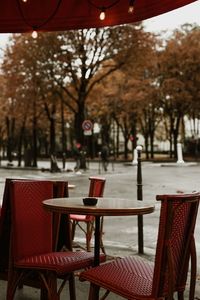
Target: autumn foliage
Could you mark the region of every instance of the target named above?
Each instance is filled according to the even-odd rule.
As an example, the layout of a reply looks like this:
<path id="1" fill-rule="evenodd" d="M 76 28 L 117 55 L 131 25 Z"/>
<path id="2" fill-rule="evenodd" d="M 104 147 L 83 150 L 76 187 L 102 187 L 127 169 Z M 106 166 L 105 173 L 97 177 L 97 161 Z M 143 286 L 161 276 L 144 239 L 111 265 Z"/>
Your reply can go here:
<path id="1" fill-rule="evenodd" d="M 0 84 L 1 88 L 0 101 L 1 108 L 0 119 L 0 134 L 1 152 L 11 162 L 13 158 L 13 153 L 17 153 L 19 166 L 23 158 L 26 165 L 37 166 L 37 157 L 64 154 L 69 156 L 75 141 L 87 146 L 87 153 L 92 157 L 97 156 L 101 143 L 109 143 L 113 156 L 116 159 L 122 151 L 126 160 L 138 142 L 138 136 L 143 136 L 146 158 L 154 158 L 154 147 L 155 141 L 168 141 L 170 146 L 170 156 L 176 156 L 176 146 L 178 141 L 184 143 L 186 136 L 185 121 L 192 123 L 192 135 L 198 142 L 200 110 L 200 28 L 194 25 L 184 25 L 166 40 L 161 36 L 155 36 L 145 31 L 141 24 L 136 24 L 100 29 L 93 29 L 51 33 L 40 33 L 37 39 L 33 39 L 29 34 L 17 34 L 12 36 L 10 42 L 5 51 L 1 65 Z M 85 119 L 89 119 L 100 126 L 100 132 L 85 137 L 82 127 L 82 123 Z"/>

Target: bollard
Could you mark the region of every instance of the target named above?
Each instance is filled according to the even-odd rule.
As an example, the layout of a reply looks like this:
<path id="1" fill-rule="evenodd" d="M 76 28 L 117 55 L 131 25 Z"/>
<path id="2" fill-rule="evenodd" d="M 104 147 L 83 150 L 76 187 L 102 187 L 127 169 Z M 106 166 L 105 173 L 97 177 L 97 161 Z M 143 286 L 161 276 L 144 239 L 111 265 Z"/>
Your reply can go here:
<path id="1" fill-rule="evenodd" d="M 142 146 L 138 146 L 136 147 L 138 156 L 137 173 L 137 199 L 138 201 L 142 201 L 143 199 L 142 180 L 142 176 L 141 161 L 141 156 Z M 143 233 L 143 217 L 142 215 L 138 215 L 138 252 L 139 254 L 143 254 L 144 252 Z"/>
<path id="2" fill-rule="evenodd" d="M 133 165 L 137 165 L 138 163 L 138 155 L 137 148 L 135 148 L 133 154 L 132 166 Z"/>
<path id="3" fill-rule="evenodd" d="M 181 143 L 177 143 L 177 156 L 178 158 L 177 163 L 180 164 L 184 163 L 182 152 L 182 144 Z"/>

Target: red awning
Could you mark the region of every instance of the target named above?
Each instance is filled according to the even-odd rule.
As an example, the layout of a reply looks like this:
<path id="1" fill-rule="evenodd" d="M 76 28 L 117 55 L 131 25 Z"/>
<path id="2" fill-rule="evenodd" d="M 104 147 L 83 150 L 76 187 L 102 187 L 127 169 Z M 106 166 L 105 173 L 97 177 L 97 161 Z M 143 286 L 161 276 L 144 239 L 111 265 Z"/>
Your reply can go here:
<path id="1" fill-rule="evenodd" d="M 144 20 L 149 18 L 172 10 L 193 2 L 198 0 L 0 0 L 0 33 L 7 33 L 26 32 L 34 30 L 55 31 L 73 29 L 87 28 L 109 26 L 135 22 Z M 104 21 L 99 20 L 99 15 L 102 8 L 106 11 L 106 17 Z M 134 2 L 134 14 L 129 14 L 128 12 L 129 2 Z"/>

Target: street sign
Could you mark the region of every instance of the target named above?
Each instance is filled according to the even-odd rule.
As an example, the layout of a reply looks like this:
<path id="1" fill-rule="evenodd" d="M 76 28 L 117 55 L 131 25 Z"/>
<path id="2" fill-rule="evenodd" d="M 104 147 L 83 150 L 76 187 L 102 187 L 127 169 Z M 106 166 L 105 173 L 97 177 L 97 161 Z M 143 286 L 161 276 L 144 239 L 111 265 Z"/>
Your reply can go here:
<path id="1" fill-rule="evenodd" d="M 92 134 L 92 130 L 84 130 L 84 135 L 87 136 L 93 135 Z"/>
<path id="2" fill-rule="evenodd" d="M 89 120 L 84 120 L 82 124 L 82 129 L 85 131 L 91 131 L 93 127 L 93 125 L 91 121 Z"/>

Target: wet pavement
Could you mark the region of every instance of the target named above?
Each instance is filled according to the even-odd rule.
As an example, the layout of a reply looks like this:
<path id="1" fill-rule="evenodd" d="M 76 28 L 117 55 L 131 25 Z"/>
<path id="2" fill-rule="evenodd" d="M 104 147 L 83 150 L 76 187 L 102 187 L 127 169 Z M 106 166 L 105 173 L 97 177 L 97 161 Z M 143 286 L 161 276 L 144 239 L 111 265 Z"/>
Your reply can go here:
<path id="1" fill-rule="evenodd" d="M 34 178 L 59 179 L 66 180 L 71 184 L 75 185 L 75 189 L 70 189 L 70 196 L 87 196 L 89 183 L 88 177 L 98 175 L 106 178 L 106 183 L 104 197 L 118 197 L 133 199 L 137 199 L 137 166 L 121 163 L 109 164 L 107 173 L 98 167 L 100 167 L 98 162 L 94 163 L 90 162 L 89 167 L 86 171 L 73 172 L 75 164 L 72 162 L 67 162 L 65 170 L 59 173 L 51 173 L 47 170 L 49 163 L 41 161 L 38 165 L 38 170 L 15 168 L 15 163 L 12 168 L 3 168 L 7 164 L 2 162 L 0 170 L 0 199 L 2 198 L 5 180 L 6 177 L 21 178 Z M 151 214 L 144 216 L 144 253 L 143 258 L 153 260 L 155 252 L 159 215 L 160 203 L 155 200 L 157 194 L 184 193 L 200 190 L 200 163 L 194 164 L 187 163 L 179 165 L 179 164 L 142 162 L 143 194 L 143 199 L 148 202 L 155 205 L 155 212 Z M 115 256 L 138 255 L 137 228 L 137 217 L 104 217 L 104 245 L 109 256 Z M 195 300 L 200 299 L 200 211 L 197 220 L 195 235 L 198 261 Z M 25 287 L 21 290 L 17 291 L 16 296 L 16 300 L 34 300 L 39 299 L 39 291 Z M 89 286 L 87 282 L 79 282 L 78 277 L 76 281 L 77 300 L 86 300 L 88 295 L 88 290 Z M 6 283 L 0 280 L 0 300 L 4 300 L 6 293 Z M 84 246 L 84 240 L 82 232 L 77 231 L 75 242 Z M 68 288 L 62 292 L 61 300 L 69 299 Z M 110 294 L 107 299 L 110 300 L 117 300 L 123 298 Z M 188 299 L 187 289 L 185 299 Z M 59 163 L 60 168 L 62 168 L 61 162 Z"/>

